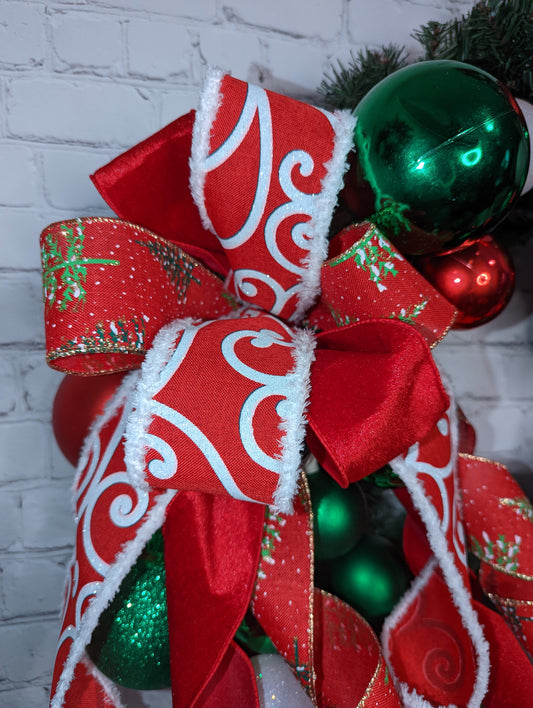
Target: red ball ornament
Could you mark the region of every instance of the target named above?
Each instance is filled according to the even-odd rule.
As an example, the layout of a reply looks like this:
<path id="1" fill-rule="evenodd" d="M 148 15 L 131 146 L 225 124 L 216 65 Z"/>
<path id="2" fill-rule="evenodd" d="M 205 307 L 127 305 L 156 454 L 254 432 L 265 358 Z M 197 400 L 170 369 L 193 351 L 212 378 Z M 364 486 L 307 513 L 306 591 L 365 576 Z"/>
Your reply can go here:
<path id="1" fill-rule="evenodd" d="M 472 328 L 485 323 L 497 316 L 507 305 L 513 292 L 515 279 L 514 267 L 509 253 L 488 234 L 479 238 L 466 240 L 459 248 L 438 255 L 424 256 L 416 259 L 415 264 L 418 269 L 437 290 L 457 308 L 458 314 L 453 328 L 458 329 Z"/>
<path id="2" fill-rule="evenodd" d="M 52 415 L 52 422 L 53 430 L 58 446 L 63 454 L 71 464 L 76 465 L 79 457 L 83 442 L 93 422 L 104 410 L 106 405 L 117 389 L 124 377 L 125 372 L 89 377 L 66 375 L 58 388 L 54 401 Z"/>

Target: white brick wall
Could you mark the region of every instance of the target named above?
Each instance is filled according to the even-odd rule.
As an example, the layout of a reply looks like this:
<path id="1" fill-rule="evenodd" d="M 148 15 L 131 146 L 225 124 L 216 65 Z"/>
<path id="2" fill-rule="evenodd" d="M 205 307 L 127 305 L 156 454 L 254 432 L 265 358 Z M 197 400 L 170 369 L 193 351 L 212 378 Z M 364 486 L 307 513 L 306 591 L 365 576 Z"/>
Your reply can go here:
<path id="1" fill-rule="evenodd" d="M 417 47 L 409 32 L 428 19 L 446 19 L 467 9 L 471 2 L 460 0 L 271 0 L 267 3 L 245 0 L 0 0 L 0 608 L 0 705 L 4 708 L 42 708 L 46 703 L 58 627 L 57 619 L 64 566 L 69 555 L 72 526 L 69 495 L 73 470 L 58 451 L 50 432 L 51 403 L 61 377 L 44 365 L 43 332 L 37 240 L 40 230 L 52 221 L 77 215 L 109 213 L 87 177 L 96 167 L 194 106 L 206 63 L 218 64 L 237 76 L 295 96 L 312 97 L 325 69 L 338 58 L 344 60 L 366 44 L 405 43 L 413 55 Z M 504 459 L 519 469 L 533 467 L 533 389 L 531 385 L 533 287 L 530 276 L 533 264 L 533 248 L 517 249 L 518 289 L 508 310 L 492 324 L 466 333 L 453 332 L 435 354 L 451 377 L 461 404 L 478 429 L 480 452 Z M 167 693 L 144 696 L 145 705 L 168 705 Z M 140 700 L 128 692 L 128 705 L 141 705 Z"/>

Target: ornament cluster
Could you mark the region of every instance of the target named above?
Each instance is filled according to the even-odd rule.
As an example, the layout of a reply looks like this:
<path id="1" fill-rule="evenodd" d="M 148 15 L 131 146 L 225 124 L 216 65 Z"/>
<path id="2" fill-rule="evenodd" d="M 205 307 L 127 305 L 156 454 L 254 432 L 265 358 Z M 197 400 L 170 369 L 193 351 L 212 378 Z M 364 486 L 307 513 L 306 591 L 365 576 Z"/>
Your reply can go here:
<path id="1" fill-rule="evenodd" d="M 357 106 L 353 149 L 332 226 L 335 233 L 347 224 L 370 220 L 457 311 L 453 327 L 468 328 L 484 324 L 499 314 L 507 304 L 514 289 L 514 268 L 508 251 L 489 232 L 509 213 L 524 188 L 530 165 L 529 131 L 521 109 L 504 85 L 480 69 L 451 60 L 420 63 L 397 71 L 373 88 Z M 390 488 L 402 485 L 388 467 L 342 489 L 310 455 L 306 469 L 310 495 L 315 565 L 315 586 L 347 602 L 377 630 L 401 599 L 413 578 L 402 554 L 403 516 Z M 125 578 L 113 600 L 102 613 L 86 651 L 98 669 L 117 684 L 136 689 L 154 689 L 170 686 L 170 658 L 163 532 L 157 530 Z M 94 419 L 100 415 L 124 378 L 121 372 L 91 379 L 66 376 L 57 393 L 53 414 L 54 431 L 60 448 L 72 463 L 78 459 L 83 441 Z M 253 660 L 261 706 L 311 706 L 309 698 L 278 655 L 274 645 L 252 613 L 248 612 L 234 639 Z M 155 255 L 164 260 L 169 255 L 160 248 Z M 461 430 L 466 437 L 470 432 L 465 422 Z M 58 285 L 48 283 L 53 297 Z M 180 274 L 192 274 L 180 264 Z"/>
<path id="2" fill-rule="evenodd" d="M 459 62 L 441 60 L 410 65 L 395 72 L 375 86 L 356 107 L 355 145 L 340 202 L 343 218 L 353 220 L 366 218 L 374 222 L 405 256 L 410 257 L 422 273 L 459 311 L 454 327 L 467 328 L 484 324 L 499 314 L 509 301 L 514 287 L 514 267 L 508 250 L 488 233 L 506 216 L 522 192 L 530 167 L 530 142 L 528 125 L 519 105 L 504 85 L 482 70 Z"/>

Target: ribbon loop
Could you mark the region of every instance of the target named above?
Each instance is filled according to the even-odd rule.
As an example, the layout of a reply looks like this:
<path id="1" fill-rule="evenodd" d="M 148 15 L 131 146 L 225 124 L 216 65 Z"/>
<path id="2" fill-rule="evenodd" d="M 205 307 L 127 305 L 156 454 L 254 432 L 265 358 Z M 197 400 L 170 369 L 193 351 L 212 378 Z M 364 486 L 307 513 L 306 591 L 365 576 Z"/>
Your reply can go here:
<path id="1" fill-rule="evenodd" d="M 216 237 L 204 228 L 189 189 L 189 162 L 195 114 L 192 110 L 118 156 L 91 175 L 93 183 L 111 209 L 122 219 L 139 225 L 181 246 L 188 253 L 217 273 L 225 276 L 229 270 L 227 259 Z"/>
<path id="2" fill-rule="evenodd" d="M 390 241 L 371 222 L 362 222 L 344 229 L 331 240 L 327 261 L 323 264 L 321 272 L 321 295 L 316 305 L 310 312 L 307 319 L 310 325 L 326 330 L 377 317 L 394 319 L 407 323 L 420 332 L 430 347 L 442 339 L 452 325 L 456 315 L 454 307 L 407 261 Z"/>
<path id="3" fill-rule="evenodd" d="M 49 364 L 60 371 L 82 374 L 99 374 L 139 367 L 155 336 L 163 325 L 178 317 L 214 318 L 231 312 L 231 305 L 223 295 L 223 282 L 176 245 L 136 225 L 116 219 L 94 217 L 54 223 L 41 233 L 47 359 Z"/>
<path id="4" fill-rule="evenodd" d="M 242 313 L 242 317 L 195 324 L 185 324 L 180 321 L 162 330 L 145 362 L 129 427 L 126 457 L 130 471 L 139 481 L 145 480 L 150 486 L 229 494 L 237 499 L 271 504 L 282 511 L 290 511 L 296 487 L 305 431 L 305 412 L 309 387 L 309 370 L 313 356 L 314 340 L 310 332 L 293 331 L 280 321 L 266 314 L 250 310 Z"/>
<path id="5" fill-rule="evenodd" d="M 351 147 L 355 118 L 348 112 L 330 113 L 235 79 L 212 70 L 208 75 L 194 127 L 191 154 L 191 191 L 199 210 L 205 228 L 216 234 L 231 264 L 229 288 L 238 298 L 285 319 L 300 321 L 319 293 L 321 265 L 327 254 L 327 233 Z"/>
<path id="6" fill-rule="evenodd" d="M 424 339 L 415 329 L 405 323 L 383 319 L 356 323 L 317 335 L 317 348 L 311 376 L 312 392 L 308 416 L 309 422 L 308 445 L 320 463 L 343 487 L 375 471 L 412 445 L 426 434 L 446 410 L 449 400 Z"/>

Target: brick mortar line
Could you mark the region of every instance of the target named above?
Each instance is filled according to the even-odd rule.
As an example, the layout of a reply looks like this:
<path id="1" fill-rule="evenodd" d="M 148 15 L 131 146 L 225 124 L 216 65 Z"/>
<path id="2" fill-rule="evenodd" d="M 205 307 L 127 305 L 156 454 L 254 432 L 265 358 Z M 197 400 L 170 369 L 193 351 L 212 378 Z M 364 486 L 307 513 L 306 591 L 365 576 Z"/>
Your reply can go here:
<path id="1" fill-rule="evenodd" d="M 58 613 L 50 612 L 40 613 L 32 616 L 12 618 L 13 619 L 2 619 L 2 627 L 9 626 L 18 626 L 40 622 L 46 621 L 57 622 L 59 614 L 59 610 L 58 609 Z"/>
<path id="2" fill-rule="evenodd" d="M 76 14 L 99 15 L 103 17 L 112 16 L 118 16 L 126 20 L 130 18 L 124 17 L 124 13 L 132 13 L 134 17 L 138 18 L 153 19 L 154 16 L 171 19 L 186 19 L 187 21 L 202 22 L 211 24 L 218 19 L 219 11 L 218 4 L 213 16 L 206 19 L 197 18 L 186 15 L 178 15 L 174 13 L 168 13 L 155 9 L 140 9 L 133 7 L 127 7 L 123 8 L 106 4 L 92 3 L 88 5 L 78 5 L 67 2 L 63 3 L 51 2 L 44 0 L 7 0 L 7 2 L 15 4 L 18 3 L 22 6 L 38 7 L 42 7 L 45 15 L 51 17 L 53 13 L 65 15 L 70 14 Z"/>
<path id="3" fill-rule="evenodd" d="M 50 684 L 50 680 L 48 676 L 43 676 L 39 679 L 33 679 L 29 681 L 18 682 L 12 681 L 9 679 L 3 679 L 7 683 L 4 685 L 0 685 L 0 694 L 5 694 L 17 692 L 28 688 L 47 689 L 47 693 L 49 693 Z"/>
<path id="4" fill-rule="evenodd" d="M 45 555 L 47 559 L 56 560 L 60 563 L 64 561 L 67 562 L 70 558 L 71 551 L 73 546 L 65 546 L 63 550 L 55 548 L 49 549 L 45 549 L 41 551 L 31 550 L 27 550 L 23 548 L 11 550 L 6 549 L 0 550 L 0 560 L 39 560 Z"/>
<path id="5" fill-rule="evenodd" d="M 29 268 L 17 268 L 6 266 L 4 267 L 0 267 L 0 275 L 7 275 L 15 273 L 18 274 L 18 273 L 29 274 L 27 273 L 40 274 L 40 269 L 35 267 Z M 1 212 L 2 207 L 0 207 Z"/>
<path id="6" fill-rule="evenodd" d="M 64 84 L 66 80 L 72 83 L 79 83 L 82 78 L 84 86 L 88 83 L 85 79 L 91 79 L 93 83 L 97 83 L 132 86 L 134 88 L 143 88 L 157 86 L 158 82 L 162 88 L 170 84 L 174 88 L 179 87 L 188 88 L 199 86 L 201 77 L 194 77 L 187 83 L 172 75 L 167 76 L 155 77 L 132 73 L 119 74 L 111 72 L 107 73 L 100 73 L 88 68 L 77 73 L 66 70 L 50 69 L 43 68 L 37 72 L 34 67 L 26 67 L 18 69 L 7 69 L 0 67 L 0 78 L 11 80 L 31 80 L 48 79 L 59 84 Z"/>
<path id="7" fill-rule="evenodd" d="M 48 694 L 50 687 L 50 680 L 49 676 L 44 676 L 43 676 L 32 679 L 28 681 L 13 681 L 10 679 L 2 679 L 7 683 L 0 685 L 0 695 L 3 694 L 12 693 L 29 688 L 46 689 Z"/>
<path id="8" fill-rule="evenodd" d="M 11 412 L 0 414 L 0 428 L 13 424 L 22 423 L 40 423 L 46 425 L 51 425 L 52 422 L 51 417 L 51 411 L 43 411 L 42 417 L 35 416 L 35 411 L 30 409 L 28 412 L 31 417 L 25 417 L 23 411 L 22 414 L 15 412 Z M 0 480 L 0 486 L 2 483 Z"/>
<path id="9" fill-rule="evenodd" d="M 23 494 L 29 491 L 33 491 L 38 488 L 55 489 L 58 491 L 70 493 L 68 488 L 65 488 L 65 481 L 66 477 L 58 478 L 47 476 L 46 477 L 34 478 L 21 480 L 19 479 L 0 481 L 0 487 L 5 491 L 15 494 Z M 72 471 L 72 481 L 74 481 L 75 470 Z"/>

